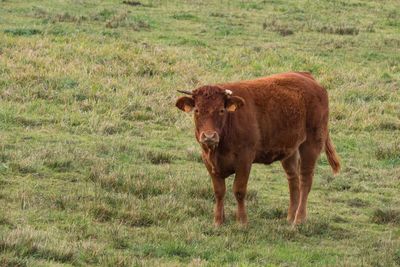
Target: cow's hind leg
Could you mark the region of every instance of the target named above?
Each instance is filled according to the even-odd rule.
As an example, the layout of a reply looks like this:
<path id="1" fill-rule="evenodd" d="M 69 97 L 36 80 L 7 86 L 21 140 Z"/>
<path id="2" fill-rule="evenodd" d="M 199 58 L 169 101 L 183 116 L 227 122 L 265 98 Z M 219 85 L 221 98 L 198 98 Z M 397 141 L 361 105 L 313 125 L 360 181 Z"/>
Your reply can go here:
<path id="1" fill-rule="evenodd" d="M 310 190 L 311 190 L 316 162 L 322 149 L 322 142 L 315 141 L 315 142 L 307 141 L 301 145 L 299 149 L 300 155 L 300 187 L 299 185 L 300 192 L 299 203 L 294 222 L 294 224 L 299 224 L 305 222 L 307 214 L 307 201 Z"/>
<path id="2" fill-rule="evenodd" d="M 287 219 L 289 223 L 293 223 L 295 217 L 299 202 L 299 161 L 300 159 L 299 152 L 298 150 L 291 156 L 281 161 L 281 163 L 286 173 L 288 181 L 290 197 Z"/>

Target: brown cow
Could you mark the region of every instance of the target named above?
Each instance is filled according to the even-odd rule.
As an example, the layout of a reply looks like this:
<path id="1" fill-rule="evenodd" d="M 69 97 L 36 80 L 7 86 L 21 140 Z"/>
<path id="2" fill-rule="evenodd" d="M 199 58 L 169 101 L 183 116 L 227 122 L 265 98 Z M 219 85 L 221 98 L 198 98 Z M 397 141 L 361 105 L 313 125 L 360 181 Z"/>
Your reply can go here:
<path id="1" fill-rule="evenodd" d="M 191 95 L 178 98 L 176 107 L 186 112 L 194 111 L 195 135 L 202 148 L 202 158 L 212 179 L 215 197 L 214 222 L 216 226 L 222 225 L 224 218 L 224 206 L 223 201 L 226 190 L 224 179 L 235 172 L 233 191 L 238 204 L 237 213 L 237 220 L 243 224 L 247 224 L 247 216 L 244 202 L 246 194 L 247 184 L 252 164 L 257 163 L 270 164 L 275 161 L 280 161 L 286 173 L 289 185 L 290 199 L 287 218 L 290 223 L 297 224 L 304 222 L 306 217 L 307 198 L 311 188 L 316 162 L 323 149 L 335 174 L 340 170 L 340 163 L 328 132 L 328 96 L 326 90 L 316 82 L 310 73 L 302 72 L 290 72 L 252 80 L 198 87 L 195 91 L 179 91 Z"/>

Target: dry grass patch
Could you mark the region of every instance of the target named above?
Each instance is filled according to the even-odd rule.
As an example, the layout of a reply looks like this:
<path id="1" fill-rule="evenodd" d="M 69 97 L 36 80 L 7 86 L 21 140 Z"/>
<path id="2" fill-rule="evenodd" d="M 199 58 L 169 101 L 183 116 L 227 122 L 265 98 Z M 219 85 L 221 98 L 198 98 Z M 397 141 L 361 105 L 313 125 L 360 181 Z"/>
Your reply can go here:
<path id="1" fill-rule="evenodd" d="M 375 209 L 371 217 L 371 218 L 374 223 L 383 224 L 390 224 L 388 223 L 395 224 L 400 224 L 400 210 L 391 208 L 379 208 Z"/>
<path id="2" fill-rule="evenodd" d="M 382 144 L 378 144 L 380 145 L 376 148 L 375 153 L 376 158 L 380 160 L 387 160 L 400 161 L 400 142 L 394 142 L 396 143 Z"/>

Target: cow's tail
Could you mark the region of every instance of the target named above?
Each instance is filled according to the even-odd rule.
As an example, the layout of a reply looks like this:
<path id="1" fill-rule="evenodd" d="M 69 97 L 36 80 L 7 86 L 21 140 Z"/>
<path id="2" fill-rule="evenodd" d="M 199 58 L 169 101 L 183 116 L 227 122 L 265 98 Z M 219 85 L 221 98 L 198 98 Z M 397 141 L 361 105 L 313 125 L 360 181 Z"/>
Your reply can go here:
<path id="1" fill-rule="evenodd" d="M 325 152 L 329 163 L 332 169 L 334 174 L 338 173 L 340 170 L 340 161 L 335 149 L 335 148 L 328 134 L 325 144 Z"/>

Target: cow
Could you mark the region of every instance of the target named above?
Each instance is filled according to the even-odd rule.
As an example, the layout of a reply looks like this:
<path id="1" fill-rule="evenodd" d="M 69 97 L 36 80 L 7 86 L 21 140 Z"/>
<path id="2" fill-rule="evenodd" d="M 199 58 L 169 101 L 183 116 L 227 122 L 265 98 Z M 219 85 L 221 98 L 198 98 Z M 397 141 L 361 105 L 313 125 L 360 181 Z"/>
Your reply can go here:
<path id="1" fill-rule="evenodd" d="M 290 195 L 287 219 L 293 226 L 303 223 L 306 219 L 307 199 L 312 185 L 315 166 L 320 153 L 324 150 L 334 174 L 340 171 L 340 162 L 334 146 L 330 138 L 328 128 L 328 118 L 329 112 L 327 91 L 307 72 L 288 72 L 251 80 L 202 86 L 192 91 L 177 91 L 189 95 L 178 98 L 175 106 L 184 112 L 194 112 L 195 136 L 202 149 L 202 158 L 212 181 L 215 199 L 214 214 L 214 226 L 220 226 L 224 220 L 224 198 L 226 190 L 225 179 L 234 173 L 233 192 L 237 202 L 236 218 L 238 222 L 244 225 L 248 223 L 245 201 L 248 181 L 251 168 L 253 163 L 269 164 L 279 160 L 287 176 Z"/>

